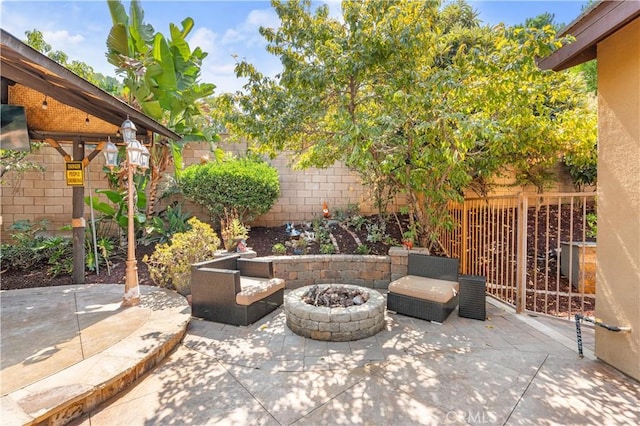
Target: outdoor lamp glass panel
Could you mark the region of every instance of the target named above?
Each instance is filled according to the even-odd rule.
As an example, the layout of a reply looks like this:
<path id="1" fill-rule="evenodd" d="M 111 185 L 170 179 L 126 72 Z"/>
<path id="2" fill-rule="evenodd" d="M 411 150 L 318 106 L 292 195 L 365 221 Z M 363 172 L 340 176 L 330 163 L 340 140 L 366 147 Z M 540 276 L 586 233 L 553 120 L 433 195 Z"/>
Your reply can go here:
<path id="1" fill-rule="evenodd" d="M 112 169 L 118 166 L 118 150 L 116 146 L 111 142 L 109 138 L 107 143 L 103 151 L 105 158 L 106 166 Z"/>
<path id="2" fill-rule="evenodd" d="M 140 161 L 139 167 L 143 170 L 149 169 L 150 154 L 148 149 L 142 144 L 141 146 Z"/>
<path id="3" fill-rule="evenodd" d="M 128 142 L 127 151 L 129 164 L 135 166 L 140 166 L 140 159 L 142 151 L 142 146 L 139 141 L 134 139 Z"/>
<path id="4" fill-rule="evenodd" d="M 136 139 L 136 133 L 137 129 L 132 121 L 127 118 L 122 124 L 121 126 L 121 130 L 123 137 L 124 143 L 128 143 Z"/>

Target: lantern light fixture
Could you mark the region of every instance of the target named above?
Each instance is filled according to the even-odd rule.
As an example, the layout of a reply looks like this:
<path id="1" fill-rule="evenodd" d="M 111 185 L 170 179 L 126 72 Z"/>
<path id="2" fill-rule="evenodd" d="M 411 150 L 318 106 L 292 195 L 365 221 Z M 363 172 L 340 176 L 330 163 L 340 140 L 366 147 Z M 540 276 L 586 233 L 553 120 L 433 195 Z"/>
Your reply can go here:
<path id="1" fill-rule="evenodd" d="M 113 170 L 113 168 L 118 166 L 118 150 L 115 144 L 114 145 L 111 141 L 109 136 L 108 140 L 103 152 L 105 159 L 106 166 L 111 170 Z"/>

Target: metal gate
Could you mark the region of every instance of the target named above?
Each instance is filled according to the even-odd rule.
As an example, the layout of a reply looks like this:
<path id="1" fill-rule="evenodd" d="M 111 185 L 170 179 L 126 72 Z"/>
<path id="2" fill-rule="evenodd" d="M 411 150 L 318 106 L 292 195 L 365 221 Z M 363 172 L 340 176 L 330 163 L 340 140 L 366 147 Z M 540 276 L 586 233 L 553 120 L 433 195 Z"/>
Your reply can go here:
<path id="1" fill-rule="evenodd" d="M 451 256 L 460 258 L 462 273 L 486 276 L 487 282 L 487 293 L 513 306 L 520 312 L 525 311 L 570 318 L 577 312 L 592 316 L 595 308 L 596 202 L 594 193 L 550 193 L 546 194 L 522 194 L 510 196 L 467 199 L 462 203 L 451 203 L 450 209 L 455 225 L 453 230 L 441 233 L 441 241 Z"/>

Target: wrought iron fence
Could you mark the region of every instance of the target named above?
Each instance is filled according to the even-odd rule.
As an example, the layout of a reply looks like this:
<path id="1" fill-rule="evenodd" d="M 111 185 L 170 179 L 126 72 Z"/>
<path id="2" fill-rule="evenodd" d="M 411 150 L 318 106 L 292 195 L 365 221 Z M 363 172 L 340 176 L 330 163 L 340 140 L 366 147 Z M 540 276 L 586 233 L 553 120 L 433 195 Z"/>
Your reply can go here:
<path id="1" fill-rule="evenodd" d="M 455 225 L 453 230 L 441 233 L 441 242 L 451 256 L 460 258 L 462 273 L 482 275 L 487 278 L 487 293 L 515 307 L 519 311 L 527 311 L 570 318 L 576 313 L 592 315 L 595 308 L 595 259 L 596 255 L 595 234 L 595 222 L 596 202 L 594 193 L 551 193 L 547 194 L 522 194 L 510 196 L 467 199 L 462 203 L 451 203 L 450 209 Z"/>

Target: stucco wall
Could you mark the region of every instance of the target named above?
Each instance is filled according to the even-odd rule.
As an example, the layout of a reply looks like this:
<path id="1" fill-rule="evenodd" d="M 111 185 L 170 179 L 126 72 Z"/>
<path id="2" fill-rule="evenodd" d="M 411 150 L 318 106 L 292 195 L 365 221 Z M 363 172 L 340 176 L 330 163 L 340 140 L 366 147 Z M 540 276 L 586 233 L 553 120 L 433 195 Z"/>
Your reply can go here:
<path id="1" fill-rule="evenodd" d="M 606 323 L 616 325 L 631 325 L 632 333 L 615 333 L 596 327 L 595 353 L 598 357 L 640 381 L 640 18 L 631 23 L 598 45 L 599 132 L 598 189 L 598 235 L 597 306 L 596 316 Z"/>

